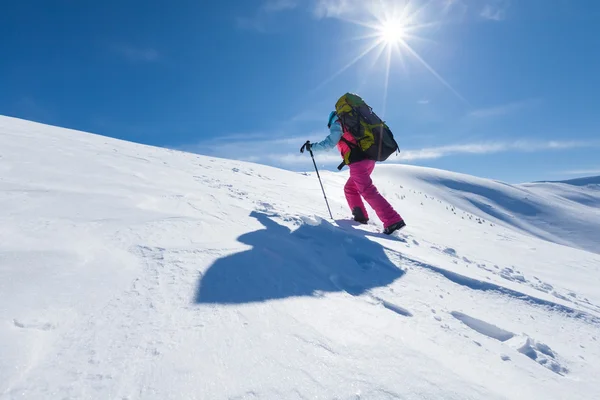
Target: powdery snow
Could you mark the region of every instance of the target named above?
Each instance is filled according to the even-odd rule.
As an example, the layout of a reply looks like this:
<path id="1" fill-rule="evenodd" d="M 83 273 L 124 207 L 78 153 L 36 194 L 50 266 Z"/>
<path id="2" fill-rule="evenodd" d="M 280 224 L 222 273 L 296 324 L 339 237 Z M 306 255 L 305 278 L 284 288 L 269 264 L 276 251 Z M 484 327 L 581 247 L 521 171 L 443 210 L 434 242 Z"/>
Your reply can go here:
<path id="1" fill-rule="evenodd" d="M 597 182 L 508 184 L 449 172 L 409 166 L 378 165 L 373 176 L 377 185 L 406 219 L 407 228 L 394 237 L 384 236 L 373 212 L 371 224 L 361 227 L 349 221 L 342 188 L 348 173 L 321 173 L 336 221 L 323 218 L 328 214 L 314 173 L 296 173 L 259 165 L 171 151 L 0 116 L 0 399 L 595 399 L 600 398 L 600 219 Z"/>

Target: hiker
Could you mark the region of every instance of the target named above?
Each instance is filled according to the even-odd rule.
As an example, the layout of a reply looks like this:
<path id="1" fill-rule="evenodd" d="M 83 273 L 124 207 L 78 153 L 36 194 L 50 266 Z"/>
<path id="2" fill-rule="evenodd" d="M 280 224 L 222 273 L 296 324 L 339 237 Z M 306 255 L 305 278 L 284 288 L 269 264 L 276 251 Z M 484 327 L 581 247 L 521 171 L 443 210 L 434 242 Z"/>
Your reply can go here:
<path id="1" fill-rule="evenodd" d="M 367 211 L 363 203 L 362 198 L 370 205 L 384 225 L 384 233 L 389 235 L 395 231 L 403 228 L 406 224 L 402 218 L 379 192 L 373 183 L 370 176 L 375 166 L 376 161 L 368 158 L 363 151 L 358 150 L 357 142 L 350 132 L 344 128 L 336 111 L 332 111 L 329 116 L 328 126 L 330 133 L 323 141 L 312 144 L 308 140 L 304 145 L 306 149 L 315 152 L 328 151 L 337 146 L 344 161 L 340 166 L 348 165 L 350 172 L 350 176 L 344 187 L 344 193 L 355 221 L 366 224 L 369 220 Z"/>

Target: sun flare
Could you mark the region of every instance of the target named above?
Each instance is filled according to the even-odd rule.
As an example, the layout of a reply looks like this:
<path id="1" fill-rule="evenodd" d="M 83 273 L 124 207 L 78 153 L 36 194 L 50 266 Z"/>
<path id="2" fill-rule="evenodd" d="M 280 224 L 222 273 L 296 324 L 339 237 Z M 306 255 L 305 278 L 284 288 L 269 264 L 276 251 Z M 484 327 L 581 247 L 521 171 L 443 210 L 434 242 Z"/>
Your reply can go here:
<path id="1" fill-rule="evenodd" d="M 377 29 L 379 38 L 387 45 L 392 45 L 399 44 L 405 41 L 406 35 L 406 29 L 403 22 L 400 20 L 390 20 L 382 23 L 380 27 Z"/>
<path id="2" fill-rule="evenodd" d="M 441 23 L 436 21 L 431 13 L 430 0 L 419 0 L 391 1 L 379 0 L 379 2 L 373 1 L 358 18 L 344 20 L 360 28 L 360 33 L 353 39 L 358 40 L 365 40 L 364 45 L 358 47 L 357 53 L 349 62 L 339 69 L 317 87 L 317 89 L 330 82 L 363 59 L 371 59 L 371 68 L 383 65 L 384 71 L 383 109 L 385 113 L 390 75 L 398 69 L 394 61 L 399 61 L 402 68 L 406 70 L 408 62 L 414 61 L 429 72 L 442 84 L 461 100 L 468 104 L 466 99 L 456 90 L 419 54 L 417 45 L 425 43 L 436 43 L 422 35 L 435 30 Z M 447 13 L 447 6 L 442 11 Z"/>

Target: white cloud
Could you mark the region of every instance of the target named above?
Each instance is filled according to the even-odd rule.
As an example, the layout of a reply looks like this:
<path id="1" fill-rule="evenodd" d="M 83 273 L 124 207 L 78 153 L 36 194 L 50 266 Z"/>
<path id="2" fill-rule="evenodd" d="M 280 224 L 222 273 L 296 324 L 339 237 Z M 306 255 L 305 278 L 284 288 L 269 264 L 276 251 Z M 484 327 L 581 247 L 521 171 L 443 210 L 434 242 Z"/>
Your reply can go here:
<path id="1" fill-rule="evenodd" d="M 471 111 L 468 115 L 472 117 L 479 118 L 488 118 L 502 116 L 518 112 L 535 106 L 540 103 L 540 99 L 527 99 L 502 105 L 485 108 L 482 108 Z"/>
<path id="2" fill-rule="evenodd" d="M 417 103 L 420 105 L 426 105 L 430 103 L 430 101 L 426 99 L 422 100 L 419 100 Z"/>
<path id="3" fill-rule="evenodd" d="M 139 48 L 128 45 L 117 45 L 113 47 L 114 51 L 122 56 L 129 61 L 134 62 L 153 62 L 159 60 L 159 53 L 156 49 L 148 47 L 149 48 Z"/>

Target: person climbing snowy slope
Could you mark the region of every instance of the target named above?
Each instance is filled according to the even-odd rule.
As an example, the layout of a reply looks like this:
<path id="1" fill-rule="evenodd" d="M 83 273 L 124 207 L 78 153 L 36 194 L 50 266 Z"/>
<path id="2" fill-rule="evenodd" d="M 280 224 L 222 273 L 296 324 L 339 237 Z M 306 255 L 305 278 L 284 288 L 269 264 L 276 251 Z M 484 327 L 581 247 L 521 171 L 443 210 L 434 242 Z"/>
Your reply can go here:
<path id="1" fill-rule="evenodd" d="M 316 153 L 331 150 L 337 146 L 344 160 L 339 169 L 348 164 L 350 175 L 344 187 L 345 196 L 355 221 L 366 224 L 369 219 L 367 211 L 363 203 L 363 199 L 370 205 L 384 225 L 384 234 L 390 234 L 406 226 L 404 220 L 386 199 L 380 193 L 372 181 L 371 177 L 376 161 L 363 150 L 366 146 L 360 146 L 355 138 L 342 122 L 337 111 L 332 111 L 329 116 L 328 125 L 330 133 L 324 140 L 314 144 L 307 141 L 302 148 Z M 370 147 L 376 147 L 377 138 L 373 139 L 372 134 Z M 336 109 L 344 109 L 339 107 L 344 95 L 336 105 Z M 381 159 L 382 145 L 379 143 L 379 158 Z M 393 144 L 397 146 L 392 136 Z M 373 124 L 368 126 L 372 128 Z"/>

